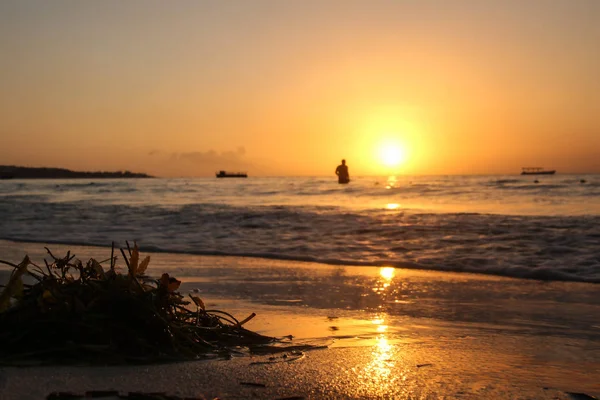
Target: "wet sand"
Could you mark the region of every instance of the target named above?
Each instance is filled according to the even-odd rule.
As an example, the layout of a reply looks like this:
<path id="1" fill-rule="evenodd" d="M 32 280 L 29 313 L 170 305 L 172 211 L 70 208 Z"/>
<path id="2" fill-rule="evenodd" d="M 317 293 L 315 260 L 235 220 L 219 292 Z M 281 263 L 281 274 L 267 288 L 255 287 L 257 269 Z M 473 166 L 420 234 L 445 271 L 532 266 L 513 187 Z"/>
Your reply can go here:
<path id="1" fill-rule="evenodd" d="M 213 360 L 161 365 L 121 367 L 36 367 L 0 369 L 0 398 L 5 399 L 40 399 L 54 391 L 84 392 L 90 390 L 165 392 L 173 395 L 228 399 L 252 398 L 271 399 L 295 396 L 318 398 L 571 399 L 570 392 L 600 397 L 600 286 L 591 284 L 521 280 L 479 275 L 382 268 L 346 267 L 269 260 L 161 254 L 153 254 L 149 273 L 157 275 L 166 271 L 184 281 L 181 293 L 193 291 L 203 298 L 209 307 L 222 309 L 242 318 L 255 311 L 258 315 L 245 326 L 264 334 L 276 336 L 293 335 L 295 343 L 327 346 L 323 349 L 307 351 L 302 355 L 242 356 L 227 360 Z M 0 259 L 17 262 L 27 253 L 35 260 L 43 256 L 43 245 L 0 241 Z M 111 249 L 50 245 L 51 249 L 59 254 L 71 248 L 81 259 L 109 257 Z M 8 272 L 5 268 L 0 279 L 5 280 Z"/>

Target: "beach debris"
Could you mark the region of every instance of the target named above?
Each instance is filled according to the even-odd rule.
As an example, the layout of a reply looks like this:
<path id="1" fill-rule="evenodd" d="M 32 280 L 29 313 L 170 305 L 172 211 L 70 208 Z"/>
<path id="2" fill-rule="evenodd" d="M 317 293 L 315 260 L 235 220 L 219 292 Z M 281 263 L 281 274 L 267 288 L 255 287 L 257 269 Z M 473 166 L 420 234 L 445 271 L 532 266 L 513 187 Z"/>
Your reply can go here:
<path id="1" fill-rule="evenodd" d="M 432 366 L 434 365 L 431 363 L 425 363 L 423 364 L 417 364 L 416 367 L 418 368 L 420 368 Z"/>
<path id="2" fill-rule="evenodd" d="M 141 258 L 137 243 L 131 248 L 128 242 L 126 252 L 120 249 L 127 270 L 121 274 L 112 244 L 111 257 L 101 262 L 93 258 L 84 263 L 69 252 L 63 257 L 57 257 L 46 247 L 49 258 L 43 267 L 36 265 L 26 255 L 19 265 L 5 261 L 0 262 L 13 268 L 12 274 L 0 295 L 0 364 L 11 365 L 90 363 L 99 364 L 150 363 L 220 357 L 227 358 L 235 354 L 258 353 L 262 354 L 311 349 L 310 345 L 294 346 L 283 338 L 272 338 L 246 329 L 242 326 L 255 317 L 255 312 L 241 320 L 222 310 L 207 309 L 202 299 L 194 294 L 188 294 L 189 302 L 178 290 L 182 282 L 164 272 L 157 280 L 146 273 L 151 257 Z M 35 282 L 30 284 L 23 281 L 26 275 Z"/>
<path id="3" fill-rule="evenodd" d="M 568 392 L 564 392 L 569 395 L 571 399 L 576 400 L 597 400 L 597 398 L 586 394 L 584 393 Z"/>
<path id="4" fill-rule="evenodd" d="M 249 364 L 251 365 L 259 365 L 272 364 L 284 362 L 293 362 L 305 358 L 305 353 L 301 351 L 293 351 L 288 354 L 284 354 L 279 357 L 273 356 L 269 357 L 267 361 L 256 361 Z"/>
<path id="5" fill-rule="evenodd" d="M 247 317 L 239 322 L 238 325 L 240 327 L 252 319 L 257 315 L 253 312 Z"/>
<path id="6" fill-rule="evenodd" d="M 291 396 L 289 397 L 278 398 L 274 400 L 305 400 L 305 397 L 303 396 Z"/>
<path id="7" fill-rule="evenodd" d="M 309 350 L 321 349 L 325 349 L 329 346 L 323 345 L 313 345 L 309 344 L 295 345 L 270 345 L 266 344 L 264 345 L 250 348 L 250 352 L 253 354 L 271 354 L 291 352 L 300 351 L 298 352 Z"/>
<path id="8" fill-rule="evenodd" d="M 251 382 L 240 382 L 240 385 L 246 386 L 250 386 L 257 387 L 266 388 L 267 386 L 267 385 L 263 383 Z"/>
<path id="9" fill-rule="evenodd" d="M 78 394 L 71 392 L 53 392 L 46 397 L 47 400 L 67 400 L 65 399 L 80 400 L 94 398 L 109 400 L 117 399 L 140 400 L 206 400 L 206 397 L 187 397 L 183 398 L 178 396 L 169 395 L 165 392 L 154 392 L 150 393 L 136 392 L 131 392 L 124 394 L 122 394 L 117 391 L 88 391 L 84 393 Z M 212 400 L 219 400 L 218 397 Z"/>

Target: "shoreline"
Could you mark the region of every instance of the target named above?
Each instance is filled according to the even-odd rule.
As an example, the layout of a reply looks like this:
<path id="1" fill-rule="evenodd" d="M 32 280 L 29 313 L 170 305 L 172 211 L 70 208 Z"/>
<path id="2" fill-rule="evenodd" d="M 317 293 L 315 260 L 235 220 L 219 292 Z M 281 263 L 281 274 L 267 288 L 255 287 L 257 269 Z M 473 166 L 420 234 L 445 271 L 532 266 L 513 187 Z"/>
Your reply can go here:
<path id="1" fill-rule="evenodd" d="M 572 399 L 568 392 L 600 396 L 600 324 L 600 289 L 595 283 L 547 282 L 483 275 L 369 267 L 336 266 L 276 260 L 152 253 L 149 272 L 152 276 L 165 271 L 182 280 L 181 293 L 193 292 L 203 298 L 208 307 L 216 307 L 241 317 L 253 312 L 258 315 L 246 325 L 248 329 L 272 336 L 294 335 L 294 342 L 328 346 L 324 349 L 307 351 L 299 358 L 252 355 L 225 360 L 199 361 L 171 364 L 106 367 L 81 366 L 0 368 L 0 394 L 3 399 L 38 399 L 54 391 L 81 393 L 91 390 L 166 392 L 171 395 L 229 399 L 254 397 L 272 399 L 294 396 L 301 398 L 444 398 L 476 399 L 487 398 Z M 0 259 L 15 262 L 27 252 L 34 259 L 44 256 L 43 245 L 0 241 Z M 51 250 L 58 253 L 70 249 L 84 260 L 89 256 L 100 258 L 102 248 L 52 245 Z M 240 382 L 255 382 L 266 387 L 245 386 Z"/>
<path id="2" fill-rule="evenodd" d="M 151 246 L 140 245 L 139 250 L 146 253 L 169 255 L 177 257 L 209 257 L 238 258 L 262 260 L 266 262 L 272 261 L 289 262 L 301 264 L 318 264 L 333 267 L 345 267 L 376 268 L 389 267 L 417 271 L 454 274 L 464 274 L 530 281 L 547 282 L 563 282 L 599 285 L 600 279 L 586 279 L 568 275 L 560 274 L 561 279 L 554 279 L 550 275 L 545 275 L 548 271 L 536 272 L 529 272 L 521 276 L 506 275 L 494 270 L 473 271 L 467 270 L 458 271 L 428 268 L 413 262 L 368 262 L 345 260 L 324 260 L 313 257 L 302 257 L 265 253 L 229 253 L 218 251 L 175 251 L 171 249 L 162 249 Z M 73 241 L 54 241 L 50 240 L 42 241 L 34 239 L 19 239 L 0 237 L 0 247 L 7 243 L 30 245 L 39 245 L 42 250 L 49 245 L 68 248 L 75 247 L 86 248 L 111 249 L 109 245 L 88 244 L 83 242 Z M 115 244 L 115 249 L 119 248 Z"/>

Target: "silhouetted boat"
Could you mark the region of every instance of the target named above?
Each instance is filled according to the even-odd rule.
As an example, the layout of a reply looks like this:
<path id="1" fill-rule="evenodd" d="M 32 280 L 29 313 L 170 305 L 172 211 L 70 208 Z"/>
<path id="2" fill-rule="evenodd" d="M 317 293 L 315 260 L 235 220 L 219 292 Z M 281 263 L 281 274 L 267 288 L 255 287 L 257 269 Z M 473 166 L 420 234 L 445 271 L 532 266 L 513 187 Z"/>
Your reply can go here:
<path id="1" fill-rule="evenodd" d="M 521 175 L 551 175 L 555 174 L 556 170 L 544 170 L 543 168 L 537 167 L 523 167 L 522 170 Z"/>
<path id="2" fill-rule="evenodd" d="M 217 178 L 247 178 L 247 173 L 245 172 L 229 172 L 221 170 L 222 171 L 217 172 L 216 175 Z"/>

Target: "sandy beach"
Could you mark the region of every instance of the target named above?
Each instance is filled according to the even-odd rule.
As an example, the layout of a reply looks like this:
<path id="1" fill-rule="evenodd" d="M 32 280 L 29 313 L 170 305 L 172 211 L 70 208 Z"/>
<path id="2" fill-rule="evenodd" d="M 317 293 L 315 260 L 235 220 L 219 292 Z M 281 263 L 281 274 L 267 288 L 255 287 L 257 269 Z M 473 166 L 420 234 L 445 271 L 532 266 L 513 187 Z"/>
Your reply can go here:
<path id="1" fill-rule="evenodd" d="M 228 399 L 253 398 L 273 399 L 297 396 L 304 398 L 411 398 L 478 399 L 487 398 L 526 399 L 571 399 L 577 393 L 600 396 L 600 288 L 593 284 L 523 280 L 480 275 L 369 267 L 350 267 L 245 258 L 163 254 L 152 254 L 150 274 L 170 273 L 183 281 L 180 291 L 198 293 L 208 306 L 225 310 L 241 318 L 253 312 L 258 314 L 246 327 L 259 333 L 275 336 L 294 335 L 293 343 L 325 347 L 297 354 L 285 353 L 278 355 L 242 355 L 229 360 L 212 360 L 160 365 L 121 367 L 5 367 L 0 370 L 1 399 L 40 399 L 55 391 L 82 393 L 91 390 L 166 392 L 173 395 Z M 44 244 L 0 241 L 0 259 L 18 261 L 27 253 L 35 260 L 42 260 Z M 99 258 L 111 250 L 106 248 L 49 245 L 53 252 L 60 253 L 69 249 L 82 259 L 94 256 Z M 4 268 L 1 279 L 6 280 L 8 270 Z"/>

